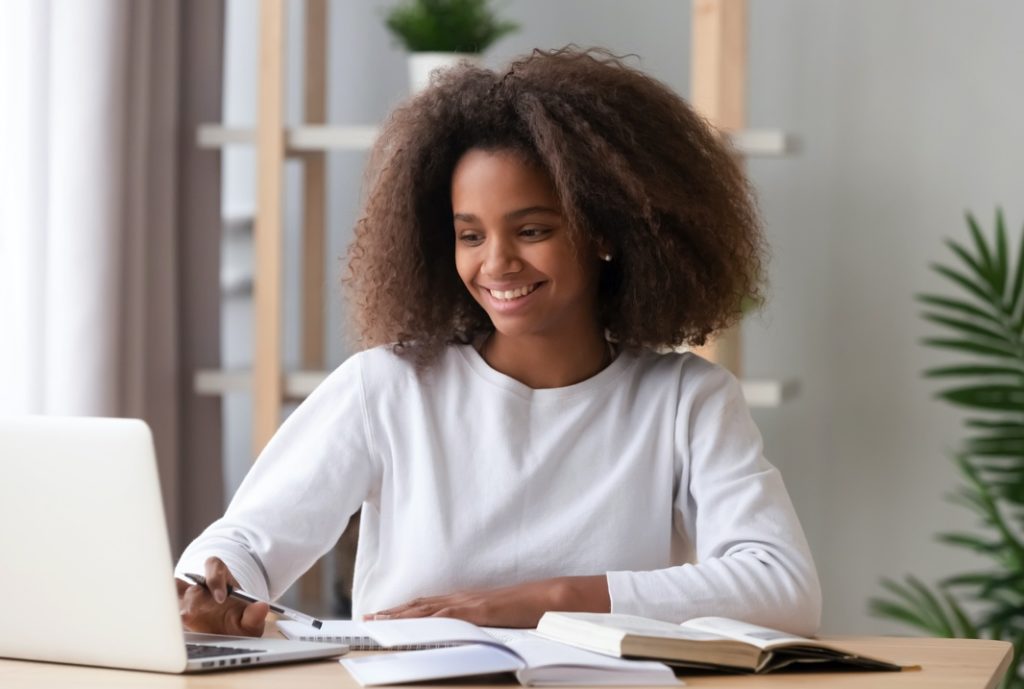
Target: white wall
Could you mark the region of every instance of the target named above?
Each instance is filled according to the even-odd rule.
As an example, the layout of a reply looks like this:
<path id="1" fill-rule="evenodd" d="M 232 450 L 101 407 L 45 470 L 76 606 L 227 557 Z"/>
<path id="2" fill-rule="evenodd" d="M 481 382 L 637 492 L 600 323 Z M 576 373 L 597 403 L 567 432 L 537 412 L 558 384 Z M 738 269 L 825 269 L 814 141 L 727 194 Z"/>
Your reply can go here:
<path id="1" fill-rule="evenodd" d="M 801 142 L 800 152 L 785 160 L 751 160 L 748 169 L 759 195 L 774 258 L 771 268 L 772 300 L 766 311 L 745 326 L 745 367 L 752 377 L 798 377 L 804 386 L 800 398 L 780 409 L 756 412 L 770 459 L 782 469 L 816 555 L 826 592 L 825 630 L 834 634 L 902 630 L 866 616 L 866 599 L 879 591 L 878 577 L 914 572 L 929 580 L 970 565 L 959 552 L 932 542 L 934 532 L 971 523 L 970 517 L 941 499 L 957 480 L 947 456 L 960 435 L 955 413 L 929 398 L 934 389 L 920 379 L 919 371 L 937 358 L 916 343 L 927 331 L 919 321 L 912 294 L 945 287 L 925 267 L 944 256 L 941 238 L 964 235 L 963 210 L 974 210 L 988 226 L 995 204 L 1002 204 L 1014 231 L 1024 223 L 1019 174 L 1024 167 L 1024 129 L 1021 125 L 1024 4 L 1008 0 L 986 2 L 915 0 L 750 0 L 749 125 L 786 130 Z M 486 60 L 493 66 L 534 47 L 597 45 L 641 56 L 638 64 L 685 95 L 689 87 L 689 3 L 670 0 L 510 0 L 497 4 L 525 29 L 495 46 Z M 339 123 L 376 122 L 405 94 L 405 61 L 382 27 L 381 14 L 391 1 L 337 0 L 330 5 L 330 120 Z M 227 116 L 253 121 L 256 41 L 253 3 L 229 0 Z M 363 154 L 345 153 L 330 156 L 329 263 L 333 285 L 357 208 Z M 236 159 L 225 181 L 225 205 L 250 206 L 255 186 L 250 161 Z M 329 351 L 333 364 L 344 358 L 339 301 L 333 298 L 328 319 Z M 289 240 L 289 312 L 298 312 L 297 258 L 294 238 Z M 236 473 L 247 465 L 244 428 L 228 451 Z M 297 174 L 289 175 L 289 227 L 297 234 Z M 289 119 L 297 121 L 298 71 L 293 60 Z M 297 360 L 294 320 L 285 344 L 288 361 Z M 233 410 L 234 425 L 244 424 L 244 411 Z"/>

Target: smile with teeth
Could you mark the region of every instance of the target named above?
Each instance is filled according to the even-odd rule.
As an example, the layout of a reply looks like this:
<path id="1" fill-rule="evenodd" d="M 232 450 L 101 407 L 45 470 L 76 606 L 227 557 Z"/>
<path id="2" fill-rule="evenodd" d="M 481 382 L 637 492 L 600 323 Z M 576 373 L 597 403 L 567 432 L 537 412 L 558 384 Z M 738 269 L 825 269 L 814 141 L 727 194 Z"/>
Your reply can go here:
<path id="1" fill-rule="evenodd" d="M 504 291 L 487 289 L 488 293 L 494 298 L 501 301 L 509 301 L 524 297 L 536 289 L 540 283 L 533 284 L 524 286 L 511 290 Z"/>

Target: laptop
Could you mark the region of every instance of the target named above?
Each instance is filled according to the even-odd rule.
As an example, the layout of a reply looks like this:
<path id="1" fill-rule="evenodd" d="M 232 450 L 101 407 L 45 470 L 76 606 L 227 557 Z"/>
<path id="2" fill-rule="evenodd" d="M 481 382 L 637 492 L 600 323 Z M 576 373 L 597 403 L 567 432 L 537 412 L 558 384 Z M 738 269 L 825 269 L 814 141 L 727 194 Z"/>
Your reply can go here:
<path id="1" fill-rule="evenodd" d="M 185 633 L 182 628 L 152 438 L 148 426 L 140 420 L 87 418 L 23 417 L 0 419 L 0 593 L 0 657 L 174 673 L 230 669 L 337 656 L 349 649 L 340 644 Z"/>

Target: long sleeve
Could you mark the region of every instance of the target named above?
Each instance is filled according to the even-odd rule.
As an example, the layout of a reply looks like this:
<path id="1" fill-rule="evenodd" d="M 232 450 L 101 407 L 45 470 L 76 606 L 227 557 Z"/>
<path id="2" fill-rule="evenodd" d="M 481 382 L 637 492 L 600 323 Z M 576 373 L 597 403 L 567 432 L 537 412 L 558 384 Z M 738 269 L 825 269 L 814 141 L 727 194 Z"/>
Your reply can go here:
<path id="1" fill-rule="evenodd" d="M 336 543 L 349 519 L 380 482 L 380 468 L 371 446 L 364 400 L 360 355 L 353 356 L 339 367 L 286 420 L 259 457 L 232 500 L 224 516 L 207 528 L 184 552 L 176 568 L 176 575 L 186 571 L 202 572 L 205 560 L 213 555 L 222 559 L 246 591 L 274 600 Z"/>
<path id="2" fill-rule="evenodd" d="M 764 459 L 761 438 L 748 410 L 740 386 L 733 376 L 719 367 L 707 367 L 695 393 L 681 396 L 676 435 L 677 468 L 675 504 L 684 536 L 692 544 L 696 562 L 652 571 L 620 571 L 607 573 L 613 611 L 680 622 L 694 617 L 710 615 L 730 617 L 803 635 L 813 635 L 820 625 L 821 591 L 815 568 L 803 531 L 777 469 Z"/>

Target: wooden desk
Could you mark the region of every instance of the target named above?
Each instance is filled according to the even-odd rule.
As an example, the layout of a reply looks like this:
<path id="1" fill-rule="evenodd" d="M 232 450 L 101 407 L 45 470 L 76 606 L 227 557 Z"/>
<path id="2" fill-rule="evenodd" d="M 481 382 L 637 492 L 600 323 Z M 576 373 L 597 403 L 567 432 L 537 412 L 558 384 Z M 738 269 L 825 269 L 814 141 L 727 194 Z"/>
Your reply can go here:
<path id="1" fill-rule="evenodd" d="M 791 687 L 818 687 L 841 689 L 869 688 L 874 689 L 993 689 L 1008 668 L 1012 655 L 1011 644 L 999 641 L 886 637 L 836 637 L 835 641 L 853 650 L 907 664 L 920 664 L 923 670 L 895 673 L 799 673 L 753 676 L 685 675 L 686 687 L 700 688 L 707 687 L 753 689 Z M 229 688 L 304 689 L 308 688 L 361 689 L 336 660 L 184 676 L 5 660 L 0 660 L 0 687 L 7 689 L 66 687 L 85 689 L 153 688 L 158 689 L 222 689 Z M 507 682 L 480 686 L 519 686 L 511 679 Z M 457 689 L 474 689 L 474 685 L 463 683 Z"/>

